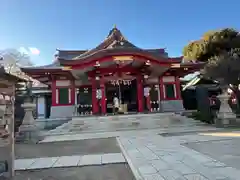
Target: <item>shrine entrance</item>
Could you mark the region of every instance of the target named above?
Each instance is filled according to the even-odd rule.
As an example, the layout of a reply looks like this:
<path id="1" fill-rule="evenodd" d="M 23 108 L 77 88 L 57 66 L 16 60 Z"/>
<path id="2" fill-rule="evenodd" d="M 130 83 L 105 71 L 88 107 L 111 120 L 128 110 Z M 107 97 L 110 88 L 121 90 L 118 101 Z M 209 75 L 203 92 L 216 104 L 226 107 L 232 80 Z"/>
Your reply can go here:
<path id="1" fill-rule="evenodd" d="M 107 104 L 106 102 L 107 113 L 109 114 L 113 113 L 113 100 L 116 95 L 119 100 L 120 106 L 119 110 L 119 114 L 134 113 L 136 113 L 138 110 L 137 99 L 137 83 L 136 79 L 131 79 L 133 80 L 112 80 L 108 82 L 105 84 L 106 88 L 106 98 Z"/>

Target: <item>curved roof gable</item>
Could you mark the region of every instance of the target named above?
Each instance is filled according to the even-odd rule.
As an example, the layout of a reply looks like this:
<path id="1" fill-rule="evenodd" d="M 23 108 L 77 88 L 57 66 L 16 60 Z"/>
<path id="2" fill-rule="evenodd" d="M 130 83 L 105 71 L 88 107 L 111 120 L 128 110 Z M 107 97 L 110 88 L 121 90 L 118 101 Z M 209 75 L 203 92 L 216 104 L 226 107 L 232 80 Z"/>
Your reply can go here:
<path id="1" fill-rule="evenodd" d="M 123 35 L 120 30 L 115 27 L 112 29 L 111 29 L 106 38 L 106 39 L 95 48 L 85 52 L 86 53 L 83 53 L 77 57 L 73 58 L 74 59 L 80 59 L 86 56 L 90 56 L 89 55 L 105 49 L 118 48 L 131 48 L 140 49 L 126 39 Z"/>

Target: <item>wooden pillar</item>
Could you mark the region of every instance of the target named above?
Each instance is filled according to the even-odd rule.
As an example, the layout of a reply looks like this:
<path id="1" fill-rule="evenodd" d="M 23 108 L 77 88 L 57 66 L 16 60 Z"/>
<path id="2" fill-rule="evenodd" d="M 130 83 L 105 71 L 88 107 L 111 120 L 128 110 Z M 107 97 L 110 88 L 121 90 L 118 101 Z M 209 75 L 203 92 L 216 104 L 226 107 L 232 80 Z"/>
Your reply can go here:
<path id="1" fill-rule="evenodd" d="M 163 80 L 161 75 L 159 78 L 159 90 L 160 96 L 160 100 L 163 100 L 164 98 L 164 85 Z"/>
<path id="2" fill-rule="evenodd" d="M 75 105 L 75 96 L 76 92 L 75 94 L 76 89 L 75 88 L 75 82 L 73 79 L 71 82 L 71 88 L 70 86 L 71 91 L 70 96 L 71 94 L 71 105 Z"/>
<path id="3" fill-rule="evenodd" d="M 95 79 L 93 78 L 91 79 L 92 87 L 92 108 L 93 114 L 97 114 L 99 110 L 98 103 L 98 101 L 96 97 L 97 87 L 97 83 Z"/>
<path id="4" fill-rule="evenodd" d="M 182 100 L 180 99 L 182 99 L 181 94 L 181 86 L 179 77 L 176 76 L 175 79 L 176 93 L 176 99 Z"/>
<path id="5" fill-rule="evenodd" d="M 56 103 L 57 99 L 56 96 L 58 95 L 56 91 L 56 79 L 54 78 L 52 78 L 51 90 L 52 92 L 52 106 L 56 106 L 57 102 Z"/>
<path id="6" fill-rule="evenodd" d="M 101 105 L 102 114 L 106 114 L 106 100 L 105 89 L 105 85 L 104 80 L 102 77 L 100 81 L 100 86 L 102 94 Z"/>
<path id="7" fill-rule="evenodd" d="M 143 105 L 143 79 L 142 75 L 138 75 L 137 78 L 137 94 L 138 108 L 138 112 L 143 112 L 143 108 L 144 110 Z"/>

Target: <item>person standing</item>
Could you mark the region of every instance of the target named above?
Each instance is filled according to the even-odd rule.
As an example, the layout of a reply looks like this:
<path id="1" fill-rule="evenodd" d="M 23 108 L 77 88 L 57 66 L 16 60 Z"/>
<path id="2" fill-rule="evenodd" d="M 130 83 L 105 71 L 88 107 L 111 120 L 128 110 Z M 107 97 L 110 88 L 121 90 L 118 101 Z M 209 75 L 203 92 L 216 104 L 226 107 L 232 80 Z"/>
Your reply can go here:
<path id="1" fill-rule="evenodd" d="M 117 114 L 118 114 L 119 108 L 119 100 L 115 92 L 113 100 L 113 111 L 114 115 Z"/>

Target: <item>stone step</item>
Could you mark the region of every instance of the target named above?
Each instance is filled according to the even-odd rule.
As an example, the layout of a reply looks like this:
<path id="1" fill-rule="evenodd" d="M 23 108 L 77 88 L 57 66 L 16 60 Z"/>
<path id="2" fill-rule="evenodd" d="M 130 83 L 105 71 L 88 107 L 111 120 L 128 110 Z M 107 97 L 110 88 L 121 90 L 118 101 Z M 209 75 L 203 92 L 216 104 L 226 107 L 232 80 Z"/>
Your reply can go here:
<path id="1" fill-rule="evenodd" d="M 150 116 L 153 117 L 166 117 L 170 115 L 174 115 L 174 113 L 157 113 L 155 114 L 143 114 L 129 115 L 125 115 L 109 116 L 102 116 L 86 117 L 74 117 L 72 118 L 73 122 L 75 120 L 85 120 L 83 121 L 88 120 L 86 121 L 94 120 L 103 121 L 124 119 L 124 120 L 129 119 L 139 119 L 147 117 L 149 118 Z"/>
<path id="2" fill-rule="evenodd" d="M 88 127 L 80 127 L 76 126 L 74 127 L 70 127 L 66 129 L 62 129 L 55 131 L 51 131 L 51 133 L 70 132 L 77 132 L 81 133 L 92 132 L 92 133 L 97 132 L 102 132 L 117 131 L 134 130 L 148 129 L 165 128 L 189 128 L 198 127 L 194 124 L 190 125 L 190 123 L 188 126 L 184 125 L 180 125 L 164 126 L 158 126 L 154 125 L 150 126 L 140 126 L 142 125 L 134 126 L 135 125 L 131 126 L 114 127 L 109 126 L 107 127 L 102 126 Z"/>
<path id="3" fill-rule="evenodd" d="M 96 134 L 96 138 L 97 136 L 97 134 L 116 133 L 124 132 L 122 135 L 129 132 L 134 133 L 133 131 L 137 130 L 139 131 L 138 133 L 144 132 L 147 131 L 157 131 L 156 134 L 167 133 L 174 133 L 191 132 L 191 133 L 195 132 L 199 132 L 200 129 L 202 133 L 203 132 L 207 132 L 213 129 L 213 127 L 206 127 L 202 128 L 196 127 L 174 127 L 170 127 L 166 128 L 145 128 L 133 129 L 135 128 L 129 129 L 120 129 L 112 131 L 100 130 L 82 131 L 83 132 L 77 131 L 66 131 L 58 132 L 50 134 L 46 134 L 50 136 L 61 135 L 66 135 L 81 134 L 85 137 L 86 134 L 86 137 L 91 134 Z M 115 135 L 118 136 L 120 135 Z"/>
<path id="4" fill-rule="evenodd" d="M 66 132 L 78 132 L 82 133 L 86 132 L 90 132 L 107 131 L 105 132 L 113 131 L 132 130 L 143 129 L 166 128 L 186 127 L 203 126 L 205 125 L 205 123 L 188 118 L 180 115 L 181 114 L 167 113 L 159 113 L 155 114 L 147 114 L 127 115 L 96 117 L 75 117 L 70 121 L 48 132 L 53 134 Z"/>

